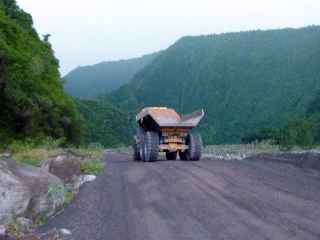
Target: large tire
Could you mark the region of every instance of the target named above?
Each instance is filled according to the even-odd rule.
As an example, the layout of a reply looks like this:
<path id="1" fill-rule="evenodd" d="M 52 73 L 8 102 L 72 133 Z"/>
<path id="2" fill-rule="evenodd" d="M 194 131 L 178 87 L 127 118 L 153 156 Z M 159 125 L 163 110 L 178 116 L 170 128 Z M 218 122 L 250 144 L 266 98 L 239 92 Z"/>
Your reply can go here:
<path id="1" fill-rule="evenodd" d="M 179 156 L 181 160 L 194 161 L 199 161 L 201 157 L 202 147 L 202 139 L 200 135 L 201 134 L 195 134 L 191 133 L 187 136 L 186 140 L 186 144 L 188 147 L 188 149 L 187 150 L 183 152 L 179 152 Z"/>
<path id="2" fill-rule="evenodd" d="M 144 136 L 143 149 L 144 149 L 142 159 L 143 161 L 148 162 L 156 161 L 158 159 L 159 151 L 159 137 L 158 133 L 149 131 L 147 131 Z"/>
<path id="3" fill-rule="evenodd" d="M 133 153 L 134 151 L 133 156 L 134 161 L 139 161 L 143 160 L 141 159 L 140 148 L 139 150 L 140 146 L 138 145 L 139 144 L 135 142 L 133 145 Z"/>
<path id="4" fill-rule="evenodd" d="M 133 152 L 134 150 L 133 157 L 134 161 L 139 161 L 143 160 L 143 145 L 145 132 L 144 129 L 139 126 L 137 128 L 135 137 L 133 147 Z"/>
<path id="5" fill-rule="evenodd" d="M 177 158 L 177 152 L 166 152 L 166 159 L 169 160 L 176 160 Z"/>

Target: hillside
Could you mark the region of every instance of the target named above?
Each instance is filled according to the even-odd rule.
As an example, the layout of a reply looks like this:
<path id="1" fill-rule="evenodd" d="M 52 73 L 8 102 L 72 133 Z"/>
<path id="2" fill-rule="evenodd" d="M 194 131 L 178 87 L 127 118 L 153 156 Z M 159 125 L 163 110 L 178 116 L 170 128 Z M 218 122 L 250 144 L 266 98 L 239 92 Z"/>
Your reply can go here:
<path id="1" fill-rule="evenodd" d="M 152 54 L 146 55 L 139 58 L 135 58 L 127 60 L 114 61 L 108 62 L 103 62 L 95 65 L 89 66 L 79 67 L 72 71 L 64 77 L 65 81 L 65 90 L 70 94 L 76 97 L 83 98 L 93 98 L 105 93 L 112 91 L 117 89 L 124 84 L 128 83 L 133 77 L 136 73 L 152 62 L 160 53 L 154 53 Z"/>
<path id="2" fill-rule="evenodd" d="M 68 143 L 78 143 L 81 141 L 78 115 L 73 101 L 64 91 L 62 82 L 58 70 L 59 64 L 53 53 L 50 43 L 41 40 L 33 26 L 32 17 L 17 6 L 15 0 L 0 0 L 0 145 L 9 143 L 14 140 L 21 140 L 29 138 L 36 139 L 47 137 L 66 139 Z"/>
<path id="3" fill-rule="evenodd" d="M 113 106 L 109 102 L 105 101 L 85 100 L 76 100 L 77 107 L 82 117 L 83 127 L 83 135 L 85 144 L 99 143 L 105 147 L 113 147 L 118 146 L 124 144 L 131 144 L 131 138 L 128 138 L 129 131 L 128 126 L 129 121 L 127 115 L 120 110 Z"/>
<path id="4" fill-rule="evenodd" d="M 262 31 L 254 31 L 194 37 L 184 37 L 166 50 L 149 65 L 139 72 L 131 82 L 114 92 L 109 97 L 116 104 L 124 109 L 132 111 L 136 110 L 143 106 L 157 105 L 173 107 L 182 113 L 187 113 L 203 107 L 207 113 L 200 129 L 207 143 L 235 143 L 240 142 L 242 136 L 262 127 L 280 127 L 293 115 L 298 116 L 306 112 L 306 107 L 314 97 L 316 92 L 320 87 L 320 73 L 319 69 L 320 55 L 320 27 L 313 26 L 299 29 L 289 29 Z"/>

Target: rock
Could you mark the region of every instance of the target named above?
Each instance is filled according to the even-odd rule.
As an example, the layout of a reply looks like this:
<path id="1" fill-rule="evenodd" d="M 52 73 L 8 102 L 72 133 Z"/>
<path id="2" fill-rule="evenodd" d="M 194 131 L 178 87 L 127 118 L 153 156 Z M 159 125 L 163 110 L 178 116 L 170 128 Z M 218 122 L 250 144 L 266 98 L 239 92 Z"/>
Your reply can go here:
<path id="1" fill-rule="evenodd" d="M 0 156 L 0 158 L 10 158 L 11 157 L 11 153 L 1 153 Z"/>
<path id="2" fill-rule="evenodd" d="M 51 190 L 58 186 L 63 186 L 62 180 L 42 169 L 30 166 L 21 166 L 16 164 L 12 159 L 0 161 L 0 218 L 0 224 L 5 224 L 11 222 L 15 217 L 19 216 L 34 219 L 40 216 L 49 216 L 55 213 L 58 208 L 63 204 L 64 200 L 63 196 L 58 198 L 55 195 L 56 192 Z"/>
<path id="3" fill-rule="evenodd" d="M 7 235 L 6 234 L 6 230 L 5 226 L 1 225 L 0 226 L 0 237 L 3 236 Z"/>
<path id="4" fill-rule="evenodd" d="M 57 240 L 61 239 L 60 236 L 59 232 L 55 229 L 52 230 L 40 236 L 40 239 L 43 240 L 49 240 L 54 239 L 52 240 Z"/>
<path id="5" fill-rule="evenodd" d="M 33 221 L 29 219 L 22 217 L 20 217 L 15 220 L 15 221 L 18 227 L 19 231 L 20 231 L 24 233 L 30 232 L 33 224 Z"/>
<path id="6" fill-rule="evenodd" d="M 72 232 L 70 230 L 66 229 L 60 229 L 59 231 L 56 229 L 54 229 L 44 234 L 39 235 L 38 238 L 40 240 L 73 240 L 72 236 Z"/>
<path id="7" fill-rule="evenodd" d="M 40 168 L 36 168 L 29 166 L 20 169 L 21 178 L 28 187 L 32 193 L 32 197 L 29 203 L 28 210 L 26 216 L 33 219 L 39 216 L 43 216 L 47 217 L 53 215 L 56 211 L 64 202 L 64 195 L 63 182 L 57 177 Z"/>
<path id="8" fill-rule="evenodd" d="M 6 235 L 1 237 L 0 235 L 0 240 L 25 240 L 23 239 L 18 239 L 15 237 L 8 234 L 6 234 Z M 32 240 L 34 239 L 29 239 Z"/>
<path id="9" fill-rule="evenodd" d="M 60 236 L 60 238 L 63 240 L 73 240 L 72 233 L 69 229 L 61 229 L 59 230 Z"/>
<path id="10" fill-rule="evenodd" d="M 72 235 L 72 232 L 68 229 L 63 228 L 59 230 L 62 235 L 66 235 L 69 236 L 67 235 Z"/>
<path id="11" fill-rule="evenodd" d="M 18 171 L 17 167 L 13 161 L 5 161 L 1 160 L 0 163 L 0 208 L 0 223 L 4 224 L 8 223 L 13 220 L 15 216 L 22 215 L 26 212 L 27 209 L 32 196 L 31 192 L 27 185 L 23 181 L 16 173 Z"/>
<path id="12" fill-rule="evenodd" d="M 40 240 L 40 238 L 32 234 L 28 234 L 30 235 L 26 235 L 19 238 L 18 240 Z"/>
<path id="13" fill-rule="evenodd" d="M 73 187 L 75 191 L 79 190 L 80 187 L 84 184 L 88 182 L 91 182 L 95 180 L 96 178 L 96 176 L 94 175 L 83 175 L 79 176 L 75 182 Z"/>
<path id="14" fill-rule="evenodd" d="M 24 235 L 20 237 L 19 236 L 19 240 L 73 240 L 71 232 L 69 233 L 71 234 L 62 234 L 60 229 L 59 232 L 57 229 L 53 229 L 45 233 L 39 234 L 41 233 L 33 233 Z M 0 240 L 2 240 L 1 237 Z"/>
<path id="15" fill-rule="evenodd" d="M 82 157 L 74 155 L 73 153 L 69 152 L 53 157 L 49 158 L 48 160 L 44 161 L 41 167 L 41 168 L 46 170 L 56 176 L 63 180 L 64 183 L 71 183 L 75 178 L 81 174 L 81 170 L 80 166 L 82 159 Z"/>
<path id="16" fill-rule="evenodd" d="M 96 180 L 96 176 L 94 175 L 81 175 L 79 178 L 80 183 L 82 183 L 79 185 L 83 185 L 84 183 L 91 182 L 95 180 Z"/>
<path id="17" fill-rule="evenodd" d="M 7 231 L 6 227 L 2 225 L 0 225 L 0 240 L 17 240 L 16 238 L 10 235 Z"/>

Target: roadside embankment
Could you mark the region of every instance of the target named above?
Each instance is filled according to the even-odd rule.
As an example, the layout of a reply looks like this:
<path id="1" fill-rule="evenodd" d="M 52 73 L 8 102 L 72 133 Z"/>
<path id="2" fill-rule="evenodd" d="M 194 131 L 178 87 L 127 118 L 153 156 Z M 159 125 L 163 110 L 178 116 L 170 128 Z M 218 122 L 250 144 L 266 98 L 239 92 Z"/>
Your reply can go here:
<path id="1" fill-rule="evenodd" d="M 33 231 L 35 227 L 44 223 L 48 219 L 64 209 L 67 204 L 70 203 L 81 187 L 85 182 L 89 182 L 95 180 L 95 175 L 104 169 L 104 165 L 102 161 L 103 150 L 73 149 L 47 149 L 38 148 L 34 149 L 24 149 L 19 151 L 0 154 L 0 226 L 5 230 L 3 234 L 20 237 Z M 61 235 L 59 231 L 51 234 Z"/>

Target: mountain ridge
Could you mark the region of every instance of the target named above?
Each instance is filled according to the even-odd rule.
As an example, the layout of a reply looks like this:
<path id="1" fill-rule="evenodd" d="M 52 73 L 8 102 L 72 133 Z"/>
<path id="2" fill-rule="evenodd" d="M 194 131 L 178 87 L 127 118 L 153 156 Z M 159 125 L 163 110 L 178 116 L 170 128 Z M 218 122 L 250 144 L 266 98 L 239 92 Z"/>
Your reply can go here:
<path id="1" fill-rule="evenodd" d="M 157 56 L 161 54 L 162 51 L 144 55 L 143 56 L 129 59 L 125 59 L 114 61 L 106 61 L 95 64 L 94 65 L 80 66 L 76 68 L 70 72 L 64 77 L 65 81 L 64 87 L 67 92 L 75 97 L 91 99 L 112 91 L 127 83 L 133 78 L 135 74 L 153 61 Z"/>
<path id="2" fill-rule="evenodd" d="M 297 115 L 303 114 L 307 105 L 311 101 L 320 85 L 320 75 L 317 64 L 320 60 L 320 26 L 310 26 L 297 29 L 288 28 L 277 30 L 262 30 L 195 37 L 184 37 L 171 46 L 141 71 L 137 73 L 132 81 L 113 92 L 108 97 L 121 108 L 129 110 L 137 110 L 142 107 L 156 105 L 172 107 L 183 114 L 199 108 L 205 108 L 207 113 L 205 120 L 200 129 L 208 143 L 236 143 L 240 141 L 242 136 L 254 129 L 261 127 L 281 127 L 292 114 Z"/>

